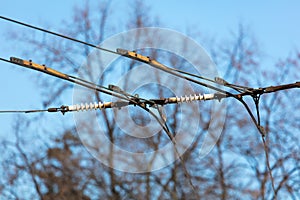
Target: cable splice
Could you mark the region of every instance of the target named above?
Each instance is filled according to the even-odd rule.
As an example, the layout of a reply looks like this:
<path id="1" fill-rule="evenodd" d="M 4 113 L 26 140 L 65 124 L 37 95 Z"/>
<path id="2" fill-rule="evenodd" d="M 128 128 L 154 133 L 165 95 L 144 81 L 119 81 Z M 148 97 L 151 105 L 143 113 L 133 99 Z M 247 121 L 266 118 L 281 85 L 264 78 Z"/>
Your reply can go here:
<path id="1" fill-rule="evenodd" d="M 187 76 L 185 76 L 173 69 L 159 62 L 154 59 L 152 59 L 147 56 L 142 55 L 137 53 L 134 51 L 130 51 L 125 49 L 117 48 L 116 51 L 119 54 L 125 57 L 145 63 L 155 68 L 163 71 L 178 77 L 192 82 L 197 84 L 224 94 L 228 96 L 229 97 L 233 97 L 237 98 L 237 96 L 236 95 L 219 88 L 215 86 L 204 83 Z"/>
<path id="2" fill-rule="evenodd" d="M 131 95 L 129 96 L 134 97 L 134 99 L 129 98 L 129 97 L 125 97 L 121 92 L 121 94 L 116 91 L 113 91 L 108 88 L 93 83 L 77 77 L 71 76 L 67 74 L 65 74 L 51 68 L 35 63 L 30 60 L 24 60 L 19 58 L 11 57 L 10 60 L 5 60 L 7 59 L 0 58 L 1 61 L 3 61 L 31 69 L 42 72 L 49 75 L 62 79 L 81 86 L 107 94 L 127 101 L 127 100 L 133 102 L 131 103 L 135 103 L 137 102 L 133 100 L 137 98 Z"/>

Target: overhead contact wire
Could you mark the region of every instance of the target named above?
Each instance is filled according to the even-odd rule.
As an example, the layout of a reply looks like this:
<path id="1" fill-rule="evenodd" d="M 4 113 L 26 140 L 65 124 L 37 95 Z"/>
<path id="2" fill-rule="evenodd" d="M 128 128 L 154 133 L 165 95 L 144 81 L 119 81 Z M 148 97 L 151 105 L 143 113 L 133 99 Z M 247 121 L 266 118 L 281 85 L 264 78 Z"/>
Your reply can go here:
<path id="1" fill-rule="evenodd" d="M 38 68 L 28 65 L 28 66 L 21 63 L 15 62 L 2 58 L 0 58 L 1 61 L 4 61 L 15 65 L 19 65 L 25 67 L 35 70 L 40 71 L 49 75 L 65 80 L 71 82 L 75 84 L 80 85 L 89 89 L 104 93 L 121 99 L 131 101 L 130 99 L 114 91 L 108 90 L 110 89 L 103 87 L 105 86 L 100 86 L 98 85 L 85 80 L 83 80 L 77 77 L 71 76 L 68 75 L 54 70 L 56 73 L 51 72 L 53 71 L 47 71 L 53 69 L 36 64 L 42 68 Z M 22 61 L 26 61 L 21 59 L 20 59 Z M 45 68 L 45 70 L 41 69 L 44 68 Z"/>
<path id="2" fill-rule="evenodd" d="M 114 54 L 123 56 L 125 55 L 117 51 L 115 51 L 101 47 L 98 46 L 90 43 L 67 36 L 51 31 L 35 26 L 9 18 L 2 16 L 0 16 L 0 20 L 1 19 L 8 21 L 27 27 L 53 35 L 66 39 L 79 43 L 98 49 L 104 51 Z M 173 75 L 178 76 L 185 79 L 201 85 L 205 87 L 207 87 L 216 91 L 221 92 L 230 96 L 233 96 L 233 94 L 227 92 L 216 87 L 206 84 L 190 78 L 188 77 L 183 76 L 177 73 L 174 73 L 171 68 L 164 66 L 166 70 L 159 68 L 165 71 L 170 73 L 170 71 Z M 183 73 L 183 71 L 175 69 L 173 69 L 179 72 Z M 187 74 L 188 74 L 188 72 L 184 72 Z M 153 66 L 149 63 L 148 64 L 152 66 Z M 154 67 L 158 67 L 156 66 L 154 66 Z"/>

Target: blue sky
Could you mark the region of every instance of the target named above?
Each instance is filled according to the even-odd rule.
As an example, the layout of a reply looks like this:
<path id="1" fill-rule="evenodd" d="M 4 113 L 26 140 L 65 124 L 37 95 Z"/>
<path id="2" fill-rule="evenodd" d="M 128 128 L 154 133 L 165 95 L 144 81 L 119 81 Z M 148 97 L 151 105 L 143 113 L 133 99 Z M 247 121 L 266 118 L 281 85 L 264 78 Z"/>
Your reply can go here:
<path id="1" fill-rule="evenodd" d="M 221 1 L 199 1 L 193 0 L 191 1 L 181 1 L 177 3 L 172 3 L 169 1 L 160 1 L 163 3 L 158 3 L 158 1 L 152 1 L 153 10 L 156 13 L 169 24 L 170 28 L 182 27 L 186 25 L 190 25 L 196 27 L 203 32 L 222 38 L 229 34 L 230 30 L 236 30 L 238 24 L 242 23 L 250 28 L 262 46 L 262 48 L 268 52 L 269 56 L 275 57 L 288 55 L 291 50 L 300 46 L 300 29 L 299 25 L 300 13 L 300 1 L 284 1 L 274 0 L 260 1 L 256 0 L 252 1 L 239 1 L 235 0 Z"/>
<path id="2" fill-rule="evenodd" d="M 248 26 L 257 39 L 268 59 L 272 59 L 283 58 L 287 56 L 294 50 L 300 48 L 300 1 L 293 0 L 287 1 L 272 0 L 260 1 L 256 0 L 252 1 L 240 1 L 236 0 L 218 1 L 199 1 L 195 0 L 179 1 L 163 0 L 165 1 L 153 0 L 145 0 L 151 6 L 151 11 L 155 16 L 160 18 L 167 28 L 174 29 L 178 31 L 185 31 L 187 27 L 195 27 L 206 35 L 219 38 L 226 38 L 230 33 L 230 31 L 236 30 L 239 23 L 242 23 Z M 7 0 L 1 3 L 0 11 L 1 15 L 43 27 L 50 25 L 55 32 L 60 29 L 62 20 L 70 17 L 75 4 L 82 4 L 83 1 L 60 0 L 46 1 L 29 0 L 27 1 Z M 28 109 L 41 108 L 40 93 L 30 78 L 33 72 L 19 69 L 15 66 L 1 62 L 0 65 L 0 86 L 1 92 L 0 109 Z M 24 31 L 23 27 L 0 20 L 0 57 L 7 58 L 11 56 L 21 56 L 26 47 L 20 46 L 12 41 L 8 41 L 5 36 L 7 30 Z M 4 135 L 10 128 L 14 115 L 9 114 L 2 114 L 0 117 L 0 135 Z M 126 1 L 116 0 L 113 3 L 113 9 L 122 9 L 122 6 L 127 7 L 134 2 L 130 0 Z"/>

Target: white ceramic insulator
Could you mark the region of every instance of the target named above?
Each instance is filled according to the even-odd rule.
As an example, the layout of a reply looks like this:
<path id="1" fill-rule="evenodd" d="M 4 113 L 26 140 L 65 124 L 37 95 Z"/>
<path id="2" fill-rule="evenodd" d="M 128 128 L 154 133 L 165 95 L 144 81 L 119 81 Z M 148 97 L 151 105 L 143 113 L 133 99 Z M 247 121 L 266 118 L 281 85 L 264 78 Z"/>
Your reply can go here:
<path id="1" fill-rule="evenodd" d="M 204 95 L 204 100 L 209 100 L 214 99 L 214 94 L 204 94 L 203 97 Z"/>
<path id="2" fill-rule="evenodd" d="M 100 102 L 96 103 L 97 102 L 93 103 L 89 103 L 91 104 L 85 103 L 87 104 L 80 104 L 79 106 L 79 104 L 68 106 L 68 110 L 71 111 L 84 111 L 91 110 L 102 109 L 104 106 L 104 104 Z"/>
<path id="3" fill-rule="evenodd" d="M 176 102 L 178 103 L 189 102 L 201 100 L 210 100 L 215 98 L 214 94 L 205 94 L 201 95 L 200 93 L 199 95 L 193 94 L 195 95 L 186 96 L 176 97 Z"/>

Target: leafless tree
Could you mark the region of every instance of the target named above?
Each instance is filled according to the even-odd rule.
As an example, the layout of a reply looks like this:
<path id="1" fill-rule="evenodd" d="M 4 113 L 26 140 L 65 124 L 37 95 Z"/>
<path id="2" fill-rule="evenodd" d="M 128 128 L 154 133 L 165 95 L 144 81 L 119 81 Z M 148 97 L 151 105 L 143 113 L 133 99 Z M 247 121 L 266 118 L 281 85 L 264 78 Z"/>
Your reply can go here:
<path id="1" fill-rule="evenodd" d="M 199 158 L 199 150 L 211 123 L 210 119 L 211 115 L 209 102 L 199 102 L 199 109 L 190 114 L 200 114 L 199 128 L 193 142 L 181 157 L 166 167 L 153 171 L 138 173 L 125 172 L 114 169 L 119 151 L 113 144 L 134 152 L 154 151 L 170 142 L 168 135 L 163 131 L 149 138 L 143 139 L 127 136 L 116 124 L 112 110 L 102 110 L 96 113 L 111 144 L 105 158 L 111 167 L 101 163 L 84 148 L 74 124 L 63 125 L 63 130 L 48 127 L 43 129 L 33 124 L 46 122 L 34 120 L 48 117 L 44 114 L 34 119 L 30 118 L 18 120 L 15 126 L 15 137 L 10 141 L 3 141 L 1 147 L 6 150 L 1 161 L 3 177 L 0 183 L 0 192 L 3 197 L 9 199 L 138 199 L 275 199 L 296 199 L 300 197 L 299 136 L 299 115 L 296 111 L 299 105 L 299 91 L 291 90 L 271 94 L 263 95 L 260 102 L 261 122 L 266 131 L 267 152 L 269 156 L 269 162 L 274 181 L 275 191 L 272 190 L 270 177 L 266 162 L 265 151 L 260 135 L 243 106 L 234 99 L 223 99 L 228 105 L 225 124 L 214 126 L 222 126 L 223 130 L 220 138 L 216 138 L 216 144 L 210 153 L 203 158 Z M 268 85 L 277 85 L 289 81 L 299 80 L 299 53 L 279 62 L 273 66 L 262 66 L 263 56 L 256 40 L 241 25 L 228 41 L 211 44 L 215 48 L 210 49 L 210 54 L 227 81 L 231 83 L 253 87 L 262 87 Z M 97 64 L 93 65 L 87 61 L 82 66 L 81 62 L 91 55 L 93 48 L 45 35 L 41 41 L 29 34 L 20 38 L 33 48 L 27 54 L 36 61 L 69 74 L 77 74 L 95 83 L 102 85 L 107 84 L 109 80 L 117 80 L 116 74 L 124 75 L 141 64 L 131 60 L 122 61 L 122 70 L 117 69 L 117 64 L 105 69 L 104 54 L 97 52 Z M 84 6 L 75 8 L 75 14 L 72 20 L 63 24 L 66 28 L 60 32 L 93 44 L 100 44 L 107 36 L 125 29 L 160 25 L 157 19 L 153 20 L 147 6 L 138 0 L 124 15 L 129 16 L 126 22 L 116 27 L 110 20 L 114 13 L 110 2 L 102 1 L 97 8 L 91 8 L 88 3 Z M 72 85 L 56 79 L 42 76 L 35 80 L 43 89 L 44 107 L 60 103 L 71 97 L 70 91 Z M 171 53 L 149 49 L 136 49 L 174 68 L 188 71 L 193 69 L 187 61 L 177 55 Z M 166 106 L 167 123 L 171 133 L 176 134 L 180 127 L 180 123 L 189 123 L 189 118 L 182 119 L 180 112 L 181 104 Z M 145 85 L 140 90 L 159 97 L 171 96 L 172 92 L 159 85 L 166 76 L 157 73 L 151 75 L 157 79 L 157 85 Z M 148 44 L 162 41 L 144 32 L 137 32 L 127 44 Z M 136 106 L 131 110 L 133 122 L 140 125 L 146 125 L 150 118 L 149 114 Z M 87 121 L 78 125 L 91 134 L 97 134 L 94 124 Z M 108 97 L 104 95 L 91 90 L 91 100 L 103 101 Z M 138 166 L 144 164 L 138 158 L 123 158 L 125 163 L 134 163 Z M 100 79 L 94 75 L 95 65 L 105 72 Z M 133 78 L 128 75 L 123 90 L 128 91 Z M 245 97 L 245 101 L 249 104 L 251 109 L 256 109 L 251 97 Z M 200 86 L 192 85 L 193 89 L 199 93 L 207 91 Z M 190 90 L 177 84 L 183 95 Z M 96 152 L 101 153 L 102 148 L 90 146 Z M 46 133 L 54 136 L 39 138 Z M 151 159 L 155 160 L 159 155 L 155 153 Z M 34 135 L 28 141 L 27 135 Z M 143 134 L 152 134 L 149 130 Z M 188 49 L 183 42 L 182 47 Z M 175 149 L 172 156 L 176 157 Z M 71 121 L 66 114 L 65 118 Z"/>

